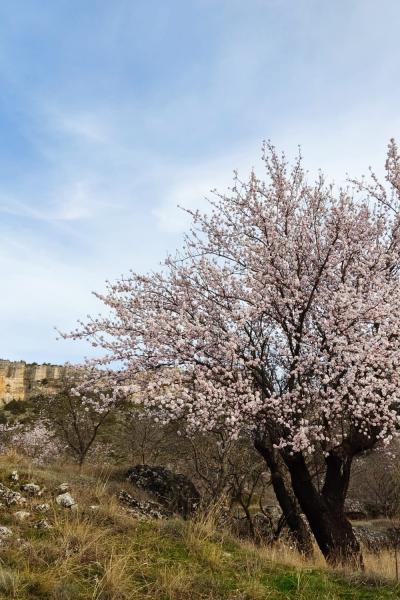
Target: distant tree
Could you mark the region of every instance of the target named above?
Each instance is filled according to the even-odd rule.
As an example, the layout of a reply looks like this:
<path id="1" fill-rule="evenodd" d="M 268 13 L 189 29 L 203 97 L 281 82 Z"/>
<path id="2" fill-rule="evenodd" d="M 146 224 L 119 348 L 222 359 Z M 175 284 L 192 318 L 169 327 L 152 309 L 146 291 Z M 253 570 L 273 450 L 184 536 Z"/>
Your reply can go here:
<path id="1" fill-rule="evenodd" d="M 82 466 L 99 435 L 111 415 L 114 405 L 99 394 L 82 397 L 75 393 L 73 387 L 77 382 L 65 381 L 60 392 L 53 396 L 48 395 L 36 397 L 35 402 L 36 409 L 44 421 L 46 421 L 58 440 L 63 444 L 67 453 L 71 455 L 78 464 Z"/>
<path id="2" fill-rule="evenodd" d="M 107 294 L 98 296 L 109 310 L 110 316 L 94 318 L 72 333 L 72 337 L 88 339 L 107 353 L 92 364 L 91 388 L 95 390 L 104 378 L 115 396 L 128 396 L 138 389 L 131 383 L 140 380 L 140 402 L 163 421 L 185 417 L 188 430 L 210 431 L 222 427 L 234 438 L 244 431 L 252 433 L 255 445 L 272 472 L 275 492 L 292 530 L 305 540 L 299 519 L 298 502 L 327 561 L 362 565 L 361 551 L 344 508 L 353 458 L 364 451 L 389 442 L 399 431 L 400 313 L 400 157 L 394 141 L 390 142 L 386 167 L 386 187 L 373 176 L 371 186 L 362 182 L 353 189 L 336 190 L 320 175 L 314 183 L 308 183 L 300 156 L 292 167 L 268 144 L 265 149 L 266 182 L 257 178 L 254 171 L 246 183 L 236 177 L 228 195 L 217 195 L 210 214 L 192 213 L 194 225 L 181 252 L 167 259 L 164 270 L 145 276 L 132 274 L 108 286 Z M 325 458 L 322 488 L 313 479 L 309 461 L 316 454 Z M 291 487 L 282 475 L 282 464 L 290 476 Z"/>
<path id="3" fill-rule="evenodd" d="M 16 424 L 10 429 L 8 446 L 16 450 L 21 454 L 27 456 L 37 462 L 45 464 L 59 459 L 63 454 L 65 448 L 63 443 L 49 425 L 47 421 L 43 419 L 39 422 L 35 421 L 28 424 Z"/>
<path id="4" fill-rule="evenodd" d="M 116 435 L 112 437 L 111 442 L 117 455 L 125 462 L 147 464 L 163 464 L 167 462 L 177 464 L 181 458 L 182 439 L 178 436 L 176 423 L 169 423 L 165 426 L 155 423 L 153 419 L 133 407 L 126 410 L 126 406 L 116 414 Z"/>
<path id="5" fill-rule="evenodd" d="M 400 483 L 399 450 L 393 443 L 388 453 L 386 450 L 379 452 L 368 453 L 357 460 L 354 466 L 349 489 L 349 493 L 355 498 L 362 501 L 366 508 L 367 512 L 376 517 L 396 518 L 400 516 Z"/>

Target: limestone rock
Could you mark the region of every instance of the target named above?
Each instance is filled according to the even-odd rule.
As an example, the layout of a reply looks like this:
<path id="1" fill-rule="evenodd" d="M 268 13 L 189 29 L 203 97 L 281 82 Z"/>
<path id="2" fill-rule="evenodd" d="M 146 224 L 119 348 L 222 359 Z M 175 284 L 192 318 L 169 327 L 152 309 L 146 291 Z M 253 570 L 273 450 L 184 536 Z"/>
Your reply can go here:
<path id="1" fill-rule="evenodd" d="M 138 488 L 154 496 L 155 500 L 169 511 L 177 513 L 185 518 L 189 517 L 196 509 L 200 502 L 200 495 L 192 482 L 189 478 L 182 474 L 175 473 L 164 467 L 158 466 L 138 465 L 128 470 L 127 475 L 128 480 Z"/>
<path id="2" fill-rule="evenodd" d="M 14 491 L 0 483 L 0 501 L 7 506 L 16 505 L 22 505 L 26 503 L 26 499 L 18 492 Z"/>
<path id="3" fill-rule="evenodd" d="M 46 503 L 42 503 L 44 504 L 39 504 L 34 507 L 34 510 L 40 513 L 45 513 L 49 511 L 50 509 L 50 504 Z"/>
<path id="4" fill-rule="evenodd" d="M 366 525 L 361 526 L 359 525 L 354 525 L 353 528 L 357 539 L 369 549 L 373 552 L 378 552 L 384 549 L 398 548 L 400 545 L 400 527 L 389 527 L 381 529 L 377 529 L 372 526 Z"/>
<path id="5" fill-rule="evenodd" d="M 11 482 L 12 481 L 16 483 L 19 481 L 19 475 L 17 470 L 13 470 L 10 475 Z"/>
<path id="6" fill-rule="evenodd" d="M 56 503 L 61 506 L 65 508 L 69 508 L 72 509 L 72 507 L 76 506 L 76 502 L 70 493 L 66 492 L 66 493 L 61 494 L 56 497 Z"/>
<path id="7" fill-rule="evenodd" d="M 21 510 L 23 511 L 18 511 L 13 514 L 14 517 L 16 521 L 22 522 L 26 520 L 31 514 L 30 512 Z"/>
<path id="8" fill-rule="evenodd" d="M 263 507 L 264 512 L 266 516 L 269 520 L 271 524 L 271 526 L 275 528 L 279 526 L 278 525 L 282 517 L 282 511 L 279 505 L 275 504 L 271 504 Z"/>
<path id="9" fill-rule="evenodd" d="M 264 543 L 272 543 L 274 539 L 274 529 L 272 520 L 266 515 L 262 513 L 257 513 L 252 516 L 252 523 L 255 537 L 258 541 L 262 541 Z M 240 519 L 237 519 L 234 528 L 235 533 L 237 533 L 238 537 L 247 537 L 252 539 L 253 535 L 248 520 L 244 518 Z"/>
<path id="10" fill-rule="evenodd" d="M 350 498 L 346 498 L 344 505 L 344 511 L 347 517 L 352 520 L 362 520 L 368 518 L 368 512 L 365 506 L 361 501 L 354 499 Z"/>
<path id="11" fill-rule="evenodd" d="M 34 527 L 38 529 L 51 529 L 52 527 L 52 525 L 45 519 L 43 519 L 35 523 Z"/>
<path id="12" fill-rule="evenodd" d="M 14 362 L 6 360 L 0 360 L 0 405 L 5 404 L 13 400 L 25 400 L 41 394 L 50 395 L 56 393 L 61 389 L 63 377 L 66 372 L 66 367 L 51 365 L 47 365 L 29 364 L 23 361 Z"/>
<path id="13" fill-rule="evenodd" d="M 11 529 L 5 526 L 0 526 L 0 544 L 1 544 L 13 536 L 13 533 Z"/>
<path id="14" fill-rule="evenodd" d="M 70 491 L 70 487 L 68 483 L 64 482 L 65 483 L 61 483 L 57 488 L 58 495 L 59 494 L 63 494 Z"/>
<path id="15" fill-rule="evenodd" d="M 118 496 L 120 503 L 127 507 L 127 512 L 131 515 L 141 520 L 152 519 L 164 519 L 172 516 L 172 513 L 168 511 L 157 503 L 149 501 L 138 501 L 126 491 L 120 491 Z"/>
<path id="16" fill-rule="evenodd" d="M 24 491 L 27 495 L 32 496 L 40 496 L 41 494 L 41 490 L 40 486 L 34 483 L 28 483 L 21 486 L 22 491 Z"/>

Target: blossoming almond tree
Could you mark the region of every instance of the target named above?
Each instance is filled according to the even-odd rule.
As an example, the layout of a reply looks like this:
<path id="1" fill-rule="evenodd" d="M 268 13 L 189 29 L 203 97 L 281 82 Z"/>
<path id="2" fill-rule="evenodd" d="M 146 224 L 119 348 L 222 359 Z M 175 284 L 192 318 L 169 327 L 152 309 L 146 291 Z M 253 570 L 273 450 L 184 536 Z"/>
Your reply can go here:
<path id="1" fill-rule="evenodd" d="M 362 561 L 359 545 L 343 510 L 354 456 L 391 440 L 399 428 L 400 323 L 399 254 L 400 161 L 395 143 L 390 143 L 387 164 L 387 186 L 381 186 L 375 178 L 369 187 L 361 183 L 356 190 L 337 190 L 326 184 L 322 175 L 312 184 L 307 181 L 300 156 L 292 166 L 268 144 L 264 149 L 265 182 L 252 173 L 247 182 L 240 182 L 237 176 L 228 195 L 217 195 L 210 214 L 193 213 L 193 226 L 180 253 L 167 259 L 164 270 L 145 276 L 132 274 L 109 286 L 106 294 L 98 296 L 109 309 L 109 317 L 91 319 L 70 335 L 87 338 L 106 352 L 101 359 L 92 362 L 92 387 L 96 386 L 95 378 L 107 377 L 115 395 L 130 395 L 137 388 L 131 383 L 140 380 L 139 402 L 164 420 L 184 418 L 188 429 L 210 430 L 222 426 L 234 437 L 246 430 L 253 435 L 256 448 L 273 468 L 282 460 L 290 474 L 292 488 L 320 548 L 329 562 Z M 321 490 L 314 484 L 308 458 L 317 452 L 324 456 L 325 474 Z M 288 517 L 299 515 L 284 479 L 274 490 Z"/>

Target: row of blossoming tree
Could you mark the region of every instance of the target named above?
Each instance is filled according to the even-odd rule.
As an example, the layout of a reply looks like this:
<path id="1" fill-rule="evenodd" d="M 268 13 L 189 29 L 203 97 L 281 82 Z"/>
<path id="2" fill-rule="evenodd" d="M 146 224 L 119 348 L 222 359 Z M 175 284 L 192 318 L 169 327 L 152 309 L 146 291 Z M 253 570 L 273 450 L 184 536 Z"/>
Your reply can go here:
<path id="1" fill-rule="evenodd" d="M 353 460 L 358 454 L 389 443 L 399 430 L 400 315 L 400 156 L 393 140 L 388 149 L 385 180 L 382 185 L 375 176 L 340 190 L 327 183 L 321 174 L 314 183 L 307 180 L 300 155 L 292 165 L 268 143 L 262 155 L 266 173 L 260 180 L 253 171 L 246 182 L 236 175 L 227 195 L 215 194 L 208 213 L 192 212 L 193 224 L 180 251 L 168 258 L 160 270 L 145 276 L 132 273 L 115 283 L 109 283 L 105 295 L 97 295 L 108 309 L 108 316 L 89 319 L 69 335 L 90 340 L 93 345 L 104 349 L 101 358 L 90 362 L 87 384 L 93 389 L 110 389 L 114 398 L 131 397 L 163 423 L 176 418 L 184 422 L 187 436 L 195 430 L 211 431 L 222 427 L 232 436 L 249 435 L 270 469 L 276 496 L 300 550 L 311 553 L 310 529 L 327 561 L 362 565 L 361 549 L 343 509 Z M 323 485 L 316 485 L 312 470 L 315 456 L 324 463 Z M 304 525 L 303 512 L 310 527 Z"/>

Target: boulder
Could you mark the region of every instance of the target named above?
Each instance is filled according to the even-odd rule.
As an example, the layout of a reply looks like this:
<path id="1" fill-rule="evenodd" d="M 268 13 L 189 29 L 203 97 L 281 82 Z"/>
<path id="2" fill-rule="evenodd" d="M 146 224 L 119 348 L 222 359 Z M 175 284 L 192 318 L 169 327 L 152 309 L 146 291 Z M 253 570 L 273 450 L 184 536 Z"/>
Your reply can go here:
<path id="1" fill-rule="evenodd" d="M 38 529 L 51 529 L 52 527 L 52 526 L 47 520 L 43 519 L 35 523 L 34 527 Z"/>
<path id="2" fill-rule="evenodd" d="M 118 498 L 121 504 L 122 504 L 126 507 L 129 514 L 141 520 L 152 519 L 164 519 L 172 516 L 171 512 L 168 511 L 157 503 L 149 501 L 141 501 L 137 500 L 125 490 L 119 492 Z"/>
<path id="3" fill-rule="evenodd" d="M 18 492 L 14 491 L 0 483 L 0 502 L 7 506 L 16 505 L 23 505 L 26 503 L 26 499 Z"/>
<path id="4" fill-rule="evenodd" d="M 31 514 L 31 513 L 27 511 L 22 510 L 20 511 L 16 511 L 13 515 L 15 520 L 22 522 L 26 520 Z"/>
<path id="5" fill-rule="evenodd" d="M 40 486 L 34 483 L 27 483 L 23 485 L 22 484 L 21 488 L 27 495 L 32 496 L 40 496 L 41 494 L 41 490 Z"/>
<path id="6" fill-rule="evenodd" d="M 8 539 L 12 537 L 13 535 L 13 533 L 11 529 L 5 526 L 0 526 L 0 545 Z"/>
<path id="7" fill-rule="evenodd" d="M 10 475 L 11 482 L 12 481 L 16 483 L 19 481 L 19 475 L 17 471 L 18 470 L 13 470 Z"/>
<path id="8" fill-rule="evenodd" d="M 257 513 L 252 516 L 253 531 L 247 518 L 244 517 L 232 519 L 231 525 L 235 535 L 241 538 L 248 538 L 253 539 L 253 532 L 256 540 L 261 541 L 264 543 L 271 543 L 274 539 L 274 531 L 271 520 L 269 517 L 261 513 Z"/>
<path id="9" fill-rule="evenodd" d="M 50 509 L 50 505 L 47 503 L 42 503 L 44 504 L 39 504 L 34 507 L 34 510 L 40 513 L 45 513 L 49 511 Z"/>
<path id="10" fill-rule="evenodd" d="M 61 494 L 56 497 L 56 503 L 61 506 L 65 508 L 69 508 L 71 509 L 76 506 L 76 502 L 70 493 L 66 492 L 66 493 Z"/>
<path id="11" fill-rule="evenodd" d="M 355 525 L 353 528 L 357 539 L 371 551 L 374 552 L 378 552 L 384 549 L 392 549 L 400 546 L 400 527 L 390 527 L 379 529 L 377 529 L 372 526 L 365 526 Z"/>
<path id="12" fill-rule="evenodd" d="M 282 511 L 278 504 L 271 504 L 263 507 L 264 515 L 267 521 L 269 521 L 272 528 L 278 528 L 280 522 L 282 518 Z"/>
<path id="13" fill-rule="evenodd" d="M 62 483 L 58 486 L 57 491 L 58 494 L 63 494 L 70 491 L 70 487 L 68 483 L 64 482 L 65 483 Z"/>
<path id="14" fill-rule="evenodd" d="M 344 505 L 344 511 L 347 517 L 352 520 L 365 520 L 368 516 L 368 512 L 365 506 L 361 501 L 354 499 L 350 498 L 346 498 Z"/>
<path id="15" fill-rule="evenodd" d="M 160 466 L 138 465 L 128 470 L 127 475 L 128 480 L 139 489 L 144 491 L 154 497 L 156 501 L 172 513 L 176 513 L 186 518 L 193 514 L 199 505 L 200 501 L 200 495 L 192 482 L 189 478 L 182 474 L 175 473 L 164 467 Z"/>

